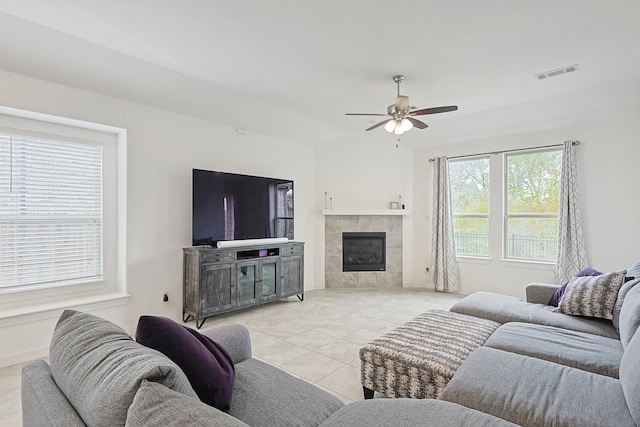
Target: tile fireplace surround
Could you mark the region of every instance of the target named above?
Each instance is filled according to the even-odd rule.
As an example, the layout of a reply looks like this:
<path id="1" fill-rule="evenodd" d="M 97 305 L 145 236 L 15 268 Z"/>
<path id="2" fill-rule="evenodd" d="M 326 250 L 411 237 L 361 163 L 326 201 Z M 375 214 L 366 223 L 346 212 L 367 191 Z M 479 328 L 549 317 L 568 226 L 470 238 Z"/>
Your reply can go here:
<path id="1" fill-rule="evenodd" d="M 403 231 L 402 216 L 396 215 L 331 215 L 325 217 L 325 288 L 352 288 L 379 287 L 383 288 L 402 287 L 402 272 L 403 264 L 402 255 L 403 241 L 402 237 Z M 360 272 L 342 272 L 342 232 L 386 232 L 386 271 Z"/>

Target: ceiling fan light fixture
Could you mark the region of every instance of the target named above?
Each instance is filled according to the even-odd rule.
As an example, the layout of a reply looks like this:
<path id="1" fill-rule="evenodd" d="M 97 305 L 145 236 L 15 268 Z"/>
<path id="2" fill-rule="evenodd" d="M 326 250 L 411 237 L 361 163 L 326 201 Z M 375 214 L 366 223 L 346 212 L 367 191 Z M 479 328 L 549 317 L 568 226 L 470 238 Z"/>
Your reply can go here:
<path id="1" fill-rule="evenodd" d="M 396 123 L 395 119 L 391 119 L 385 124 L 384 129 L 388 132 L 390 133 L 394 132 L 395 126 L 396 128 Z"/>
<path id="2" fill-rule="evenodd" d="M 396 120 L 394 133 L 397 135 L 400 135 L 404 133 L 405 131 L 403 126 L 402 125 L 401 120 L 397 119 L 399 120 Z"/>
<path id="3" fill-rule="evenodd" d="M 408 131 L 413 128 L 413 123 L 409 120 L 407 118 L 403 118 L 400 123 L 400 125 L 405 132 Z"/>
<path id="4" fill-rule="evenodd" d="M 405 95 L 400 95 L 400 84 L 404 79 L 404 75 L 396 75 L 392 77 L 397 86 L 397 95 L 394 104 L 388 106 L 386 110 L 386 114 L 372 113 L 346 113 L 346 115 L 363 116 L 384 116 L 388 117 L 364 130 L 367 131 L 382 127 L 389 133 L 394 133 L 397 137 L 414 128 L 425 129 L 428 125 L 414 117 L 419 116 L 455 111 L 459 108 L 455 105 L 417 109 L 409 104 L 409 97 Z"/>

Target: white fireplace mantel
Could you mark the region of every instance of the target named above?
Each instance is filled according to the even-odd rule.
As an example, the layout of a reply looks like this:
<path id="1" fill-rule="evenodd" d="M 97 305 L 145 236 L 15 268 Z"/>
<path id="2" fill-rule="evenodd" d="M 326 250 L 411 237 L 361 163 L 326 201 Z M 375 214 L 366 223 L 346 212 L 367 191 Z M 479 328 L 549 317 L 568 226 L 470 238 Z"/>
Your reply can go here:
<path id="1" fill-rule="evenodd" d="M 392 215 L 405 216 L 412 214 L 410 210 L 402 209 L 391 209 L 369 210 L 347 209 L 322 209 L 322 215 L 327 216 L 331 215 L 354 216 L 388 216 Z"/>

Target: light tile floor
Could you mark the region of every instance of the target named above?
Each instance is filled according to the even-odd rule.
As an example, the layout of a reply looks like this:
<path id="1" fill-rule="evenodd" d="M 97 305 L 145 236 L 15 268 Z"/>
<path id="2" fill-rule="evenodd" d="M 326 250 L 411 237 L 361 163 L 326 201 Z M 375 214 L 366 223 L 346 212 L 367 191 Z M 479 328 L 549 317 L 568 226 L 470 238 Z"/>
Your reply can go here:
<path id="1" fill-rule="evenodd" d="M 417 288 L 395 288 L 391 289 L 371 288 L 329 289 L 307 291 L 303 303 L 293 296 L 287 300 L 210 318 L 204 323 L 203 330 L 226 323 L 234 322 L 246 325 L 250 329 L 254 356 L 284 369 L 292 374 L 314 383 L 340 398 L 346 403 L 363 399 L 360 377 L 359 349 L 368 342 L 388 332 L 420 314 L 431 309 L 448 310 L 461 296 L 439 293 Z M 20 389 L 20 378 L 22 365 L 14 365 L 0 369 L 0 426 L 21 426 Z"/>

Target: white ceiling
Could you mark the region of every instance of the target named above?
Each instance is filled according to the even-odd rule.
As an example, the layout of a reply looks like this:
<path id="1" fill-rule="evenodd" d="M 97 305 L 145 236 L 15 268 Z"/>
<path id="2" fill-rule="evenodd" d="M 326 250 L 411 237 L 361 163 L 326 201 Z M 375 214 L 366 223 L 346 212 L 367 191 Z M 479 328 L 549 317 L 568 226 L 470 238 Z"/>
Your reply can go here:
<path id="1" fill-rule="evenodd" d="M 375 118 L 344 116 L 346 112 L 383 112 L 396 96 L 393 74 L 407 75 L 401 92 L 411 97 L 411 104 L 419 108 L 456 104 L 459 111 L 424 117 L 430 128 L 410 131 L 405 140 L 415 145 L 456 141 L 518 129 L 545 127 L 621 102 L 637 100 L 640 87 L 640 3 L 636 0 L 465 0 L 401 0 L 393 2 L 373 0 L 311 1 L 289 0 L 110 0 L 0 0 L 0 68 L 219 122 L 254 132 L 305 143 L 319 143 L 347 138 L 374 124 Z M 534 74 L 578 63 L 580 71 L 538 82 Z M 371 132 L 384 133 L 381 127 Z"/>

